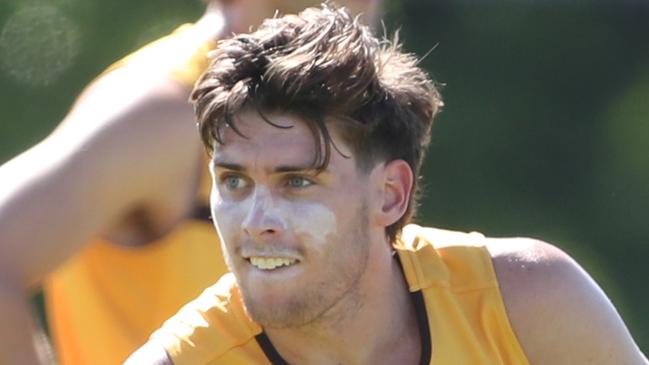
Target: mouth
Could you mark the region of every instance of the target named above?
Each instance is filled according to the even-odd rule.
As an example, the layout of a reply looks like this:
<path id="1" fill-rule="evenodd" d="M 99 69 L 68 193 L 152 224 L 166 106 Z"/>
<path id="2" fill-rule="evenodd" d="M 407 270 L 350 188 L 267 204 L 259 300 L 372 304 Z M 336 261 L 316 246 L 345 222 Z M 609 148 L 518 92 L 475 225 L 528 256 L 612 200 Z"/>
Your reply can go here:
<path id="1" fill-rule="evenodd" d="M 258 269 L 267 271 L 276 269 L 284 267 L 289 267 L 294 265 L 299 262 L 296 258 L 278 257 L 270 257 L 252 256 L 246 259 L 251 265 Z"/>

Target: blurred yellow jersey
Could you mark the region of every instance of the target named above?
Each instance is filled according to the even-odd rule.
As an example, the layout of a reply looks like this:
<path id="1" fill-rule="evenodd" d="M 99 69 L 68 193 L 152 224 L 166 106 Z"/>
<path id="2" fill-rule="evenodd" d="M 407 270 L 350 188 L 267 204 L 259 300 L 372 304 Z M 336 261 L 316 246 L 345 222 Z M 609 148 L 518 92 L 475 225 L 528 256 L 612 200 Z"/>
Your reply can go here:
<path id="1" fill-rule="evenodd" d="M 124 247 L 102 240 L 93 242 L 48 278 L 45 285 L 47 316 L 57 354 L 62 365 L 109 365 L 120 364 L 133 352 L 146 341 L 150 334 L 185 304 L 215 282 L 226 270 L 216 232 L 209 218 L 208 200 L 209 180 L 205 163 L 202 186 L 197 197 L 196 214 L 182 222 L 172 231 L 160 239 L 141 247 Z M 157 67 L 183 84 L 191 86 L 207 65 L 206 52 L 214 46 L 209 42 L 197 41 L 191 25 L 184 25 L 170 35 L 154 42 L 113 65 L 108 71 L 130 63 Z M 192 123 L 184 120 L 179 122 Z"/>
<path id="2" fill-rule="evenodd" d="M 490 256 L 484 245 L 484 236 L 478 233 L 460 233 L 409 225 L 404 230 L 400 241 L 395 248 L 417 312 L 422 354 L 421 364 L 530 365 L 509 323 Z M 197 299 L 187 305 L 151 336 L 151 340 L 161 344 L 176 365 L 255 364 L 286 364 L 265 335 L 262 328 L 247 316 L 232 274 L 226 274 L 217 284 L 207 290 Z"/>

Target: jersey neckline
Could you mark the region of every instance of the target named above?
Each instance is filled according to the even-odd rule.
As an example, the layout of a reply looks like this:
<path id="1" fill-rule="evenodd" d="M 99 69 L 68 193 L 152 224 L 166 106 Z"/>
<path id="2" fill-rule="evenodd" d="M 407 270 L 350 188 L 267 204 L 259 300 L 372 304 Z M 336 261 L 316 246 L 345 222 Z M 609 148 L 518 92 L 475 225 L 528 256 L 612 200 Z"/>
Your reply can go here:
<path id="1" fill-rule="evenodd" d="M 415 309 L 420 337 L 421 353 L 419 364 L 424 365 L 430 364 L 432 353 L 432 346 L 427 313 L 424 298 L 421 290 L 410 292 L 410 297 Z M 264 331 L 254 337 L 269 361 L 273 365 L 290 365 L 287 361 L 282 358 Z M 396 260 L 403 273 L 403 268 L 398 255 L 395 255 Z"/>

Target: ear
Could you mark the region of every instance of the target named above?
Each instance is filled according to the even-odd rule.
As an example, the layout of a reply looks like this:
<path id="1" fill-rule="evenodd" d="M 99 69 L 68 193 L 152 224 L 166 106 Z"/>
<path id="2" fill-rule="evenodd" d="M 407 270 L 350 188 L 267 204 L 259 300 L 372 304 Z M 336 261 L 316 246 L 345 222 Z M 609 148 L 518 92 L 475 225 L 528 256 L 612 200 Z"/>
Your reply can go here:
<path id="1" fill-rule="evenodd" d="M 409 202 L 414 179 L 413 172 L 408 163 L 403 160 L 394 160 L 384 164 L 381 185 L 382 183 L 382 193 L 381 210 L 378 218 L 381 224 L 386 227 L 391 225 L 399 220 L 405 213 Z"/>

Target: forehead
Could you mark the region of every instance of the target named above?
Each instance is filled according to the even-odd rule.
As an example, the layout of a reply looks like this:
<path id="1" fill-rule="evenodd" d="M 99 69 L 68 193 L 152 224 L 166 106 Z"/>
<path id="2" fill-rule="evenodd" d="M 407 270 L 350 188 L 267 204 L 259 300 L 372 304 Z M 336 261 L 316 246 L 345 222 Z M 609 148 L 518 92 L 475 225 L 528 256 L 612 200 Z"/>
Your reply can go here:
<path id="1" fill-rule="evenodd" d="M 302 166 L 312 166 L 316 153 L 315 136 L 303 118 L 289 113 L 267 113 L 261 114 L 253 110 L 246 110 L 234 115 L 234 123 L 238 133 L 231 127 L 225 127 L 222 134 L 222 144 L 215 144 L 213 159 L 215 163 L 222 162 L 232 163 L 240 165 L 261 164 L 290 164 Z M 333 122 L 327 122 L 328 130 L 337 148 L 346 156 L 352 156 L 351 152 L 341 140 L 334 128 L 330 127 Z M 343 157 L 333 147 L 330 162 Z M 324 153 L 324 149 L 320 152 Z"/>

